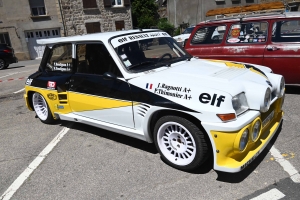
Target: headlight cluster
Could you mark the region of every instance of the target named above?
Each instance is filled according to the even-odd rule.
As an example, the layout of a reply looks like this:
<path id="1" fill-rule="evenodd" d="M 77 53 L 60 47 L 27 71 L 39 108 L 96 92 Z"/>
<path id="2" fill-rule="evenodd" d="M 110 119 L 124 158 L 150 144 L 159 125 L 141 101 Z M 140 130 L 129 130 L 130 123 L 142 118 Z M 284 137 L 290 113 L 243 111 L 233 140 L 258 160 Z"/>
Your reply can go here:
<path id="1" fill-rule="evenodd" d="M 234 145 L 237 150 L 241 152 L 245 150 L 250 139 L 251 142 L 256 142 L 258 139 L 261 133 L 262 129 L 262 122 L 260 118 L 255 119 L 253 122 L 240 132 L 236 139 L 235 144 L 236 145 Z"/>
<path id="2" fill-rule="evenodd" d="M 238 115 L 244 112 L 249 109 L 249 108 L 246 97 L 244 93 L 241 93 L 237 95 L 232 98 L 232 103 L 233 107 L 236 112 L 236 115 Z"/>
<path id="3" fill-rule="evenodd" d="M 265 93 L 264 100 L 264 101 L 262 105 L 261 106 L 261 112 L 267 112 L 269 110 L 271 102 L 271 89 L 269 88 L 268 87 Z"/>

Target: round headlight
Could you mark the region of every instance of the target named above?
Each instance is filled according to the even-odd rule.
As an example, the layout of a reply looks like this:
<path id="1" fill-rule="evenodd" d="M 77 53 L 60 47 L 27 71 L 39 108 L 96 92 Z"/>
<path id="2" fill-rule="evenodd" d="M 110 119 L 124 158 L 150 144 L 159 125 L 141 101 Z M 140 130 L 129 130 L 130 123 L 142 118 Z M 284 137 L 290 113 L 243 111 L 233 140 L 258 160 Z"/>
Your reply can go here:
<path id="1" fill-rule="evenodd" d="M 261 124 L 260 120 L 257 120 L 254 124 L 252 129 L 251 138 L 252 141 L 256 141 L 260 133 L 261 128 Z"/>
<path id="2" fill-rule="evenodd" d="M 262 106 L 261 109 L 262 112 L 267 112 L 269 109 L 271 101 L 271 92 L 270 88 L 267 88 L 266 93 L 265 91 L 264 102 Z"/>
<path id="3" fill-rule="evenodd" d="M 240 139 L 239 148 L 240 151 L 243 151 L 246 147 L 248 142 L 249 136 L 249 130 L 247 129 L 245 129 Z"/>

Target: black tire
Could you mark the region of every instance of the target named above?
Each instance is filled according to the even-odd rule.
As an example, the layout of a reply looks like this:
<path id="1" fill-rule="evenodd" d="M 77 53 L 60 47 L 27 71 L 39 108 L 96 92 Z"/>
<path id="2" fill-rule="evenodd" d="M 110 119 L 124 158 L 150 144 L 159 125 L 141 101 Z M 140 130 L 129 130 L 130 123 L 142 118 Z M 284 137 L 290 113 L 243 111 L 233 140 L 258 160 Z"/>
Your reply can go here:
<path id="1" fill-rule="evenodd" d="M 0 70 L 7 68 L 6 67 L 5 61 L 2 59 L 0 59 Z"/>
<path id="2" fill-rule="evenodd" d="M 6 64 L 4 68 L 4 69 L 8 68 L 9 64 Z"/>
<path id="3" fill-rule="evenodd" d="M 181 117 L 169 115 L 161 117 L 156 123 L 154 130 L 154 143 L 162 158 L 166 163 L 175 168 L 185 171 L 190 171 L 194 170 L 198 168 L 206 161 L 209 156 L 207 141 L 206 141 L 204 133 L 193 123 L 186 119 Z"/>
<path id="4" fill-rule="evenodd" d="M 44 97 L 39 93 L 35 92 L 32 96 L 32 101 L 33 107 L 35 111 L 36 114 L 40 120 L 42 122 L 46 124 L 51 124 L 55 121 L 53 117 L 50 109 Z"/>

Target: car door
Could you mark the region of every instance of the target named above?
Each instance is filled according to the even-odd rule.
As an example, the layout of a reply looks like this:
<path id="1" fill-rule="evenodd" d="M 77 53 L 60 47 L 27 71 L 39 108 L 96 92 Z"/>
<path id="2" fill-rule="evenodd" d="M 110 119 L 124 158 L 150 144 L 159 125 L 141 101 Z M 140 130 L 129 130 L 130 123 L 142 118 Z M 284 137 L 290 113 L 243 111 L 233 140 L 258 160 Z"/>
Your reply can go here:
<path id="1" fill-rule="evenodd" d="M 233 61 L 250 63 L 262 65 L 263 61 L 263 56 L 267 41 L 266 42 L 267 34 L 268 22 L 239 22 L 231 25 L 226 38 L 223 50 L 219 58 L 223 60 L 228 60 Z"/>
<path id="2" fill-rule="evenodd" d="M 198 26 L 196 31 L 190 40 L 188 45 L 187 45 L 186 49 L 191 55 L 206 59 L 218 59 L 222 56 L 223 46 L 223 37 L 226 29 L 226 25 L 209 25 L 211 26 L 200 27 L 200 29 Z"/>
<path id="3" fill-rule="evenodd" d="M 282 74 L 284 76 L 286 83 L 291 84 L 300 84 L 300 23 L 300 19 L 294 20 L 290 19 L 282 20 L 274 20 L 270 27 L 270 33 L 272 30 L 272 35 L 270 35 L 269 40 L 264 56 L 263 65 L 270 67 L 274 73 Z"/>
<path id="4" fill-rule="evenodd" d="M 76 69 L 70 80 L 69 95 L 71 109 L 73 113 L 85 117 L 88 119 L 92 119 L 114 124 L 123 126 L 125 127 L 134 128 L 132 108 L 132 103 L 130 95 L 130 87 L 126 80 L 122 78 L 122 76 L 115 63 L 104 45 L 100 43 L 85 43 L 76 45 Z"/>

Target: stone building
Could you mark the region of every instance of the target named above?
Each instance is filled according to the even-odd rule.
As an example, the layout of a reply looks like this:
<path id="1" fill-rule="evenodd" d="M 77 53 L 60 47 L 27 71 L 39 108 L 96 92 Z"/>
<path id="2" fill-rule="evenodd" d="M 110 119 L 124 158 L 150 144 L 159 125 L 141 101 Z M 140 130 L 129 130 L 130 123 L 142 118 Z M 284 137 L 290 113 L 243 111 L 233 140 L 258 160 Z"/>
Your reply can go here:
<path id="1" fill-rule="evenodd" d="M 61 8 L 62 20 L 64 28 L 64 35 L 68 36 L 88 33 L 101 32 L 132 29 L 132 22 L 130 2 L 129 0 L 61 0 Z"/>
<path id="2" fill-rule="evenodd" d="M 185 24 L 194 25 L 200 22 L 209 19 L 217 17 L 215 16 L 206 16 L 207 12 L 214 9 L 231 8 L 235 7 L 252 5 L 257 4 L 275 2 L 281 2 L 285 5 L 285 9 L 289 11 L 299 11 L 300 0 L 167 0 L 167 18 L 175 27 L 179 27 L 181 24 Z"/>
<path id="3" fill-rule="evenodd" d="M 0 0 L 0 21 L 3 21 L 0 24 L 0 42 L 9 44 L 15 49 L 15 53 L 19 60 L 33 59 L 41 57 L 43 53 L 43 47 L 36 44 L 36 39 L 43 38 L 56 37 L 60 36 L 61 23 L 59 23 L 58 18 L 55 0 Z"/>
<path id="4" fill-rule="evenodd" d="M 127 29 L 132 29 L 132 24 L 130 0 L 0 0 L 0 43 L 7 43 L 13 47 L 18 60 L 37 59 L 42 57 L 44 50 L 44 46 L 37 44 L 37 40 L 40 39 L 74 35 Z"/>

